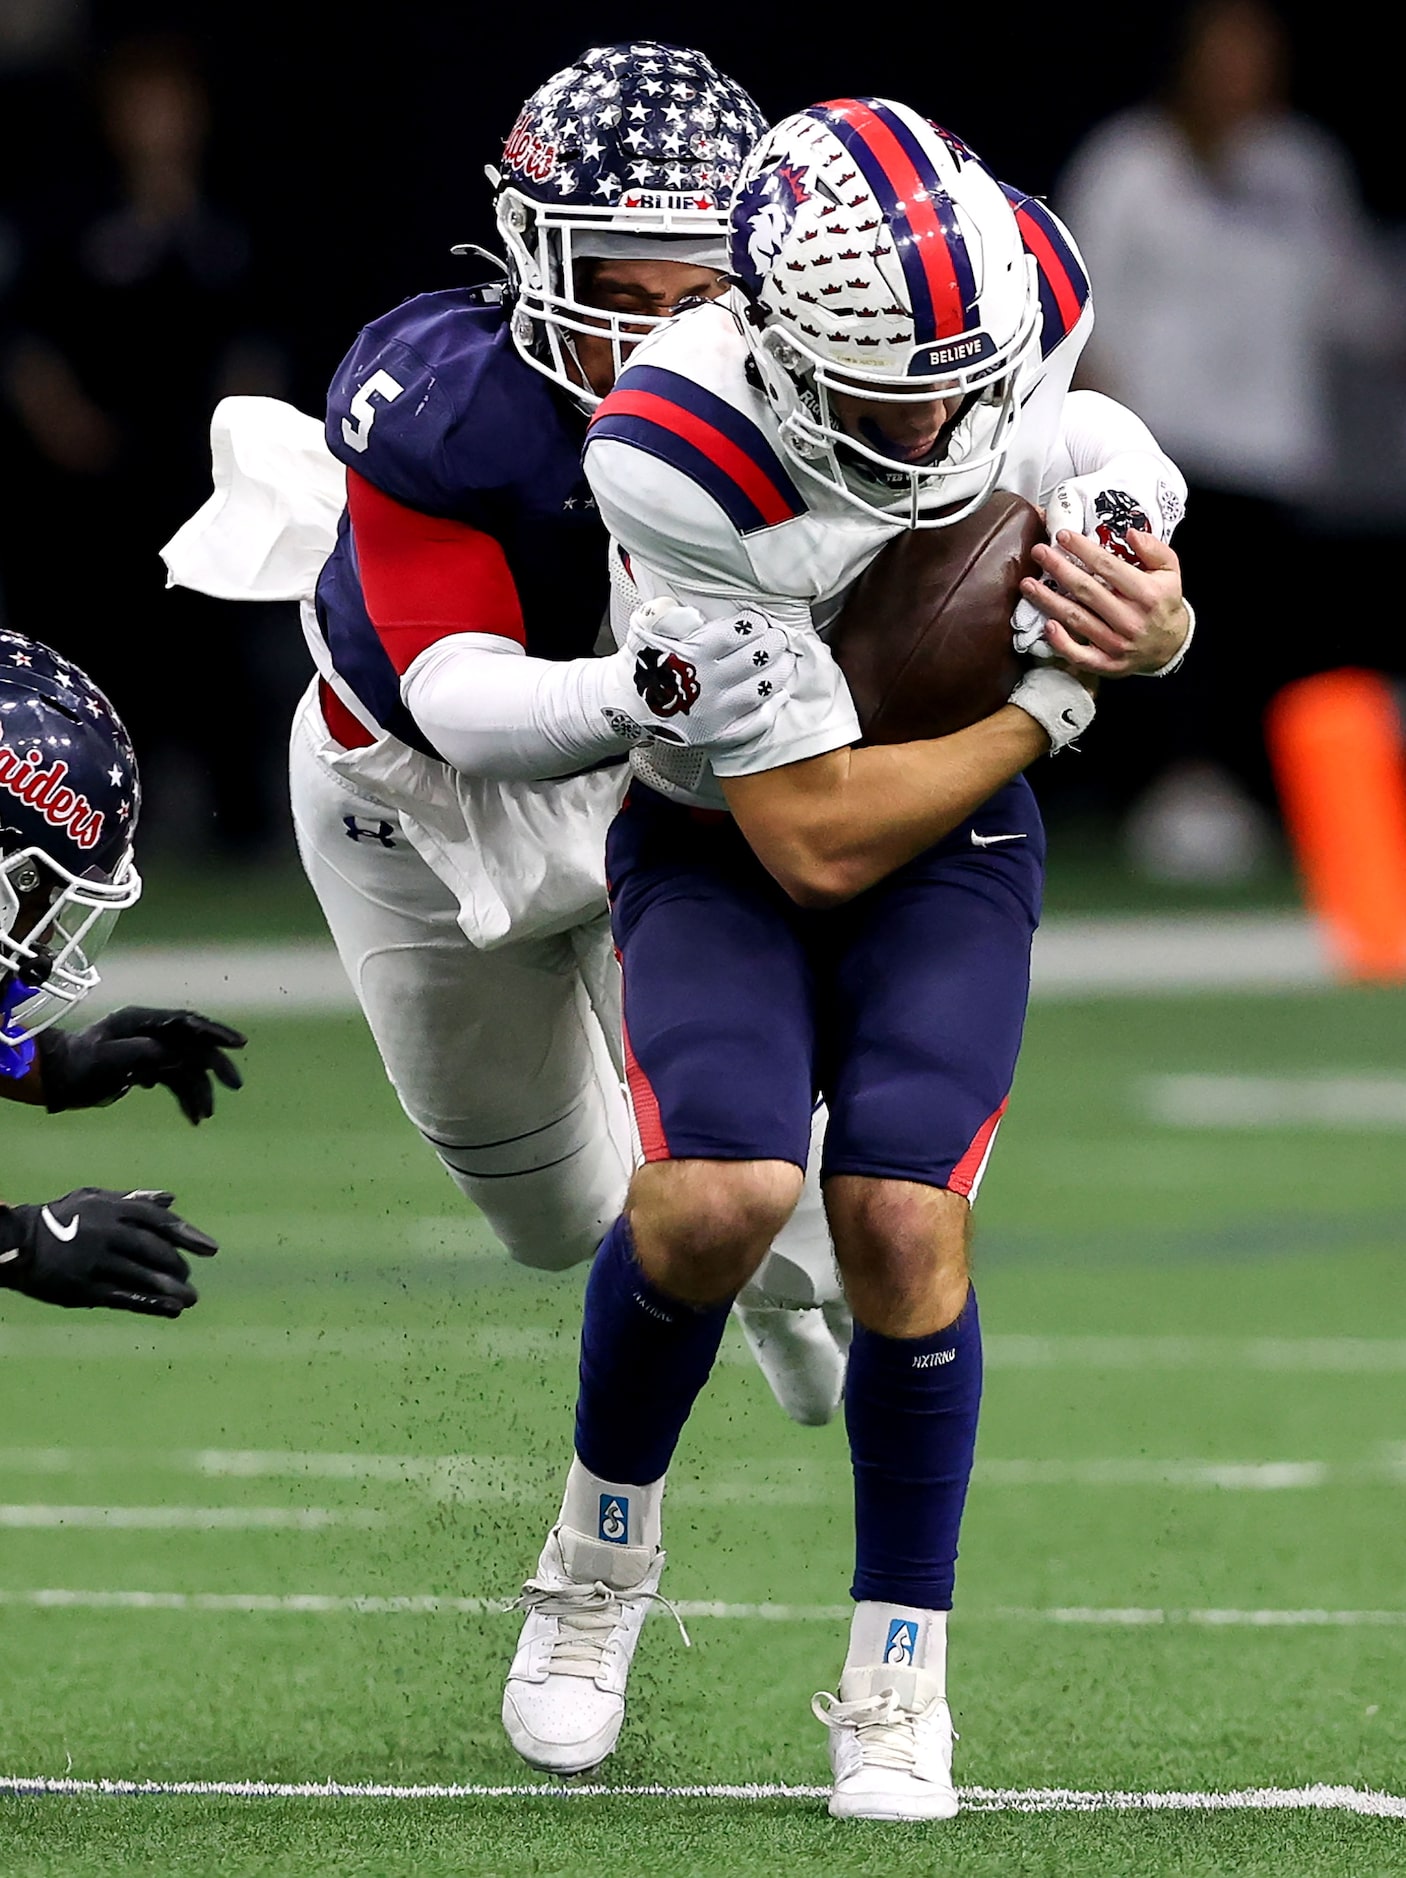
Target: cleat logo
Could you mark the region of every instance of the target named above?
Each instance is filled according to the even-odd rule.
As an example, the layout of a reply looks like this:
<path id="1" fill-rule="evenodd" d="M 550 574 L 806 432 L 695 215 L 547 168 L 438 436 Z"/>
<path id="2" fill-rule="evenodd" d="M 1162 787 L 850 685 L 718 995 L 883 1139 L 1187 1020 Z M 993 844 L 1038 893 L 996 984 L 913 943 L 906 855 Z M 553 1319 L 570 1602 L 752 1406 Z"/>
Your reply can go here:
<path id="1" fill-rule="evenodd" d="M 914 1666 L 918 1635 L 918 1623 L 914 1620 L 893 1619 L 890 1623 L 883 1656 L 883 1664 L 893 1666 Z"/>
<path id="2" fill-rule="evenodd" d="M 600 1540 L 608 1543 L 623 1545 L 627 1543 L 629 1502 L 627 1497 L 614 1495 L 602 1494 L 599 1501 L 599 1523 L 598 1530 Z"/>

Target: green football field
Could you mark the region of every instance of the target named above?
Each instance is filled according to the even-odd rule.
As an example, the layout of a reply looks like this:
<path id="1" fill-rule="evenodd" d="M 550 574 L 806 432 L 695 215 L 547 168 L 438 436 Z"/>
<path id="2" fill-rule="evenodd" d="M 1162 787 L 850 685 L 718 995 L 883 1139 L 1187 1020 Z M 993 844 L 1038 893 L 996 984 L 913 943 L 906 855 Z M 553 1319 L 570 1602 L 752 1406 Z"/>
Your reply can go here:
<path id="1" fill-rule="evenodd" d="M 158 1091 L 97 1114 L 53 1119 L 6 1111 L 3 1188 L 11 1198 L 45 1198 L 80 1183 L 173 1186 L 190 1217 L 222 1238 L 197 1311 L 173 1326 L 0 1301 L 0 1868 L 7 1874 L 406 1873 L 1361 1874 L 1406 1871 L 1406 993 L 1358 992 L 1037 1005 L 1010 1116 L 979 1208 L 978 1269 L 990 1361 L 980 1457 L 967 1517 L 950 1676 L 967 1810 L 949 1826 L 842 1826 L 824 1812 L 825 1747 L 807 1704 L 840 1671 L 849 1552 L 844 1433 L 789 1426 L 734 1343 L 686 1432 L 671 1488 L 665 1589 L 682 1604 L 692 1649 L 662 1611 L 645 1628 L 621 1748 L 599 1778 L 616 1788 L 737 1788 L 735 1794 L 604 1793 L 540 1786 L 502 1739 L 496 1709 L 517 1622 L 500 1611 L 536 1557 L 568 1453 L 579 1282 L 512 1271 L 403 1122 L 354 1018 L 253 1022 L 245 1091 L 197 1133 Z"/>

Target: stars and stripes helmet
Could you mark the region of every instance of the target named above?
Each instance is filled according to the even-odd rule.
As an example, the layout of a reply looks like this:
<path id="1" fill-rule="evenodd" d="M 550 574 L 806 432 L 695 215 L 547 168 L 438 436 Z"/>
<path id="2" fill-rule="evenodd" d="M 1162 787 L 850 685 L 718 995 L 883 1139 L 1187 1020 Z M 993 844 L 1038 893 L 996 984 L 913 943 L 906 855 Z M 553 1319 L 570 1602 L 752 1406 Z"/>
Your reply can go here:
<path id="1" fill-rule="evenodd" d="M 90 992 L 100 979 L 95 964 L 119 913 L 136 902 L 142 889 L 131 845 L 141 803 L 137 767 L 128 733 L 106 696 L 76 665 L 49 647 L 12 631 L 0 631 L 0 1013 L 0 1036 L 8 1046 L 26 1042 Z"/>
<path id="2" fill-rule="evenodd" d="M 794 462 L 870 513 L 917 527 L 949 525 L 980 506 L 999 478 L 1018 411 L 1016 374 L 1038 348 L 1041 312 L 1038 271 L 1023 242 L 1013 204 L 989 170 L 959 139 L 901 104 L 873 98 L 847 98 L 820 104 L 781 121 L 755 148 L 739 181 L 732 216 L 731 269 L 749 303 L 744 328 L 761 381 L 780 421 L 783 445 Z M 836 418 L 836 392 L 880 403 L 956 398 L 959 402 L 924 460 L 915 464 L 887 452 L 881 428 L 867 422 L 855 436 Z"/>
<path id="3" fill-rule="evenodd" d="M 512 338 L 523 357 L 589 408 L 599 401 L 572 366 L 576 334 L 609 335 L 618 371 L 624 352 L 660 320 L 602 311 L 585 304 L 586 262 L 606 258 L 672 259 L 726 270 L 728 215 L 740 163 L 766 126 L 752 98 L 700 52 L 647 40 L 591 48 L 531 94 L 506 139 L 500 163 L 487 171 L 494 185 L 496 222 L 507 253 Z"/>

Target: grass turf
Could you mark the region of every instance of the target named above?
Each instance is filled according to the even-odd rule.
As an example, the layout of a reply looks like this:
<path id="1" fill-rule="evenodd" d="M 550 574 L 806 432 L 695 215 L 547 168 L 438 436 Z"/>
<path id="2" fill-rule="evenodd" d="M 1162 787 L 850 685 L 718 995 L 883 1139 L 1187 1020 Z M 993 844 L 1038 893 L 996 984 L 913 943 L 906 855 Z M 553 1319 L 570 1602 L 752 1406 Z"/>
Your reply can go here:
<path id="1" fill-rule="evenodd" d="M 1406 1057 L 1406 997 L 1361 993 L 1036 1007 L 1013 1108 L 980 1209 L 979 1270 L 991 1364 L 979 1470 L 966 1527 L 951 1671 L 962 1780 L 988 1786 L 1203 1790 L 1325 1782 L 1402 1791 L 1406 1752 L 1406 1629 L 1063 1625 L 1032 1614 L 1056 1607 L 1402 1610 L 1403 1370 L 1238 1365 L 1233 1339 L 1406 1338 L 1398 1145 L 1390 1134 L 1168 1131 L 1141 1116 L 1137 1081 L 1149 1071 L 1384 1071 Z M 568 1439 L 579 1278 L 546 1281 L 507 1268 L 403 1123 L 356 1022 L 283 1020 L 254 1030 L 246 1090 L 195 1132 L 154 1092 L 98 1114 L 52 1119 L 7 1111 L 7 1192 L 28 1200 L 82 1183 L 171 1185 L 191 1217 L 223 1238 L 198 1311 L 174 1326 L 57 1313 L 11 1298 L 0 1319 L 0 1503 L 321 1511 L 342 1520 L 313 1530 L 121 1530 L 14 1525 L 0 1527 L 0 1590 L 509 1595 L 541 1543 Z M 964 1816 L 948 1828 L 842 1828 L 815 1802 L 231 1800 L 49 1797 L 0 1800 L 6 1872 L 634 1872 L 1377 1873 L 1406 1867 L 1406 1824 L 1330 1814 Z M 515 1622 L 507 1617 L 42 1609 L 1 1605 L 0 1773 L 149 1779 L 515 1782 L 524 1777 L 495 1720 Z M 676 1467 L 668 1590 L 688 1600 L 842 1603 L 850 1554 L 843 1433 L 786 1425 L 735 1347 L 700 1403 Z M 626 1734 L 608 1772 L 618 1782 L 823 1782 L 823 1739 L 805 1704 L 839 1672 L 844 1623 L 698 1618 L 689 1652 L 661 1613 L 645 1631 Z M 1271 1491 L 1164 1485 L 1016 1484 L 998 1465 L 1008 1462 L 1321 1461 L 1327 1484 Z M 478 1456 L 474 1464 L 382 1478 L 297 1473 L 306 1453 L 377 1457 Z M 1138 1364 L 1089 1338 L 1180 1338 L 1180 1353 Z M 1037 1367 L 1019 1357 L 1018 1336 L 1055 1339 Z"/>

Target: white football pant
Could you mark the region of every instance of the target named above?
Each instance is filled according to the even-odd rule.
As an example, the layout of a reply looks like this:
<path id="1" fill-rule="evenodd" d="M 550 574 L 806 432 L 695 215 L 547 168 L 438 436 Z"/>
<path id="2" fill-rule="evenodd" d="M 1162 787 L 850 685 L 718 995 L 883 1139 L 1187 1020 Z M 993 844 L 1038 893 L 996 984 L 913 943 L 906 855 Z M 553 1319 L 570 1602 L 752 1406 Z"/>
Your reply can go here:
<path id="1" fill-rule="evenodd" d="M 564 935 L 510 941 L 487 951 L 471 944 L 458 926 L 458 899 L 402 832 L 399 811 L 329 767 L 323 753 L 337 751 L 323 724 L 313 688 L 298 707 L 290 744 L 290 798 L 299 854 L 397 1097 L 462 1193 L 479 1207 L 514 1261 L 556 1271 L 588 1259 L 623 1206 L 635 1152 L 619 1062 L 620 988 L 602 887 L 602 912 Z M 840 1289 L 816 1179 L 821 1113 L 802 1201 L 748 1291 L 761 1302 L 810 1305 L 839 1298 Z"/>
<path id="2" fill-rule="evenodd" d="M 397 809 L 364 793 L 321 760 L 331 744 L 311 692 L 295 717 L 290 750 L 290 795 L 299 854 L 397 1097 L 461 1191 L 479 1207 L 515 1261 L 543 1269 L 562 1269 L 589 1258 L 622 1207 L 631 1165 L 628 1113 L 610 1048 L 620 1028 L 618 979 L 606 912 L 565 934 L 506 943 L 488 951 L 472 946 L 457 924 L 458 900 L 403 834 Z"/>

